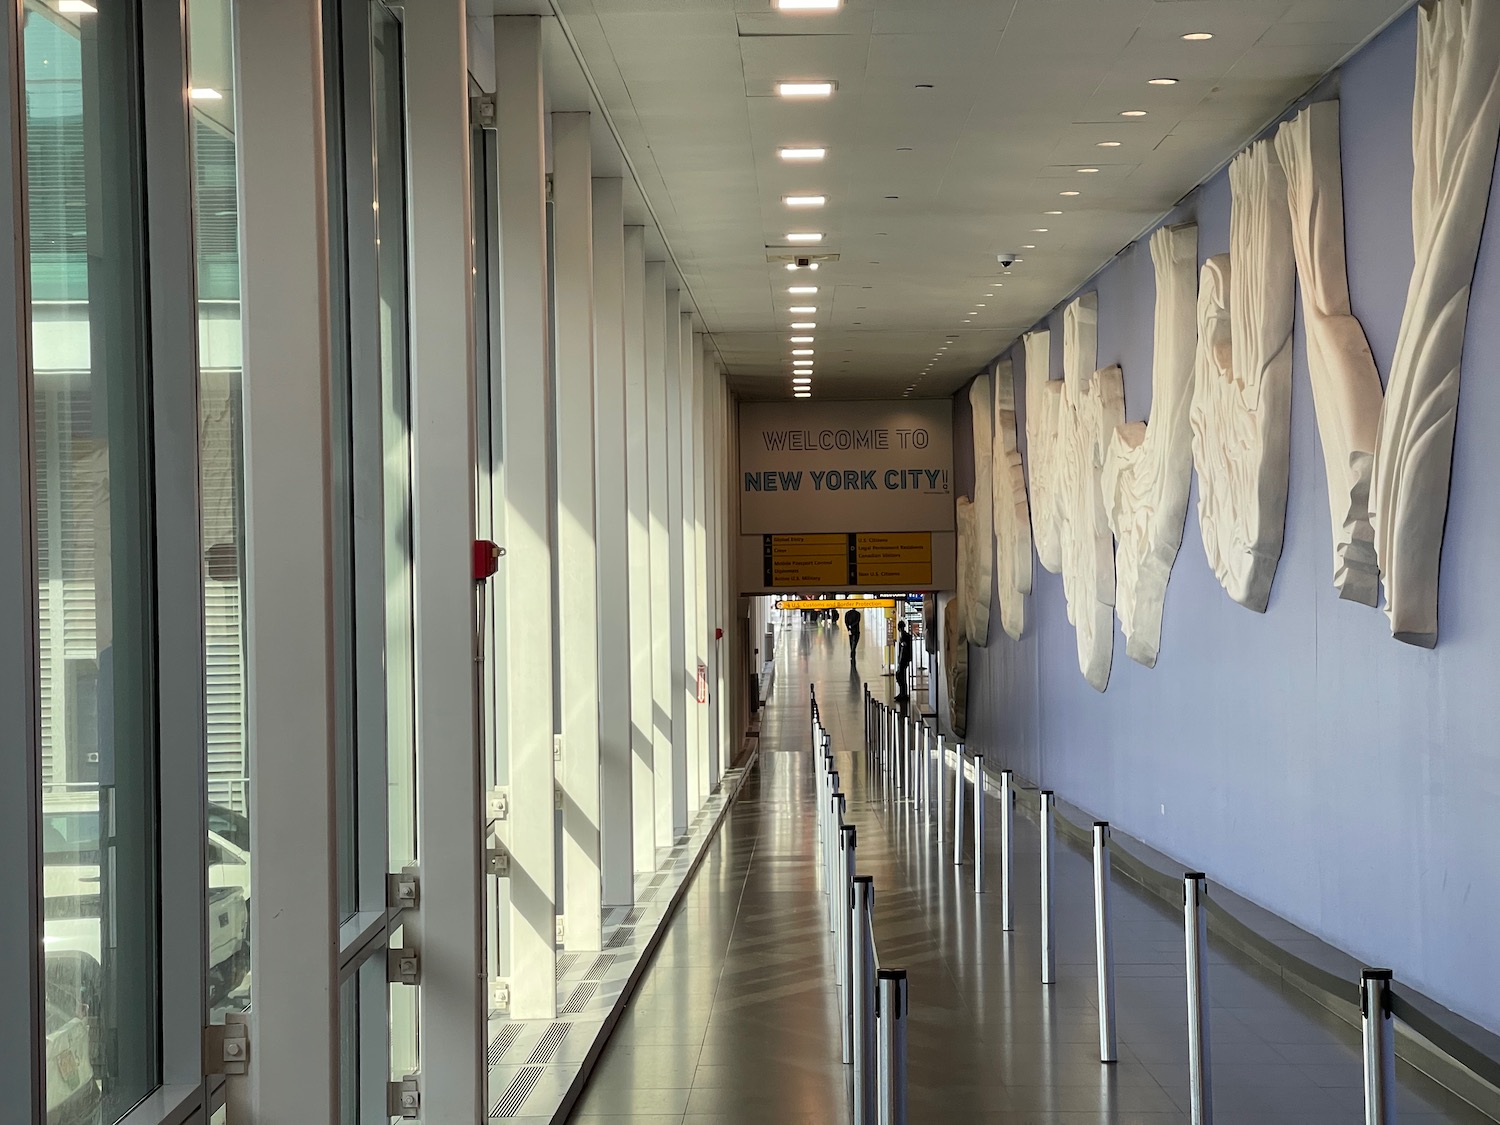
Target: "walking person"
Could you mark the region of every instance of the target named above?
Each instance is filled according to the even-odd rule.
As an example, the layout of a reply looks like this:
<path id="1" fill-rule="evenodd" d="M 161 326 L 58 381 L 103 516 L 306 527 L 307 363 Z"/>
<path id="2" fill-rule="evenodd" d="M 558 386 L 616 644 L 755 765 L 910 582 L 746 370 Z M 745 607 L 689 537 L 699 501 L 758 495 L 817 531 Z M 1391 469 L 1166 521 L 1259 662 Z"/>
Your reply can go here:
<path id="1" fill-rule="evenodd" d="M 845 624 L 849 634 L 851 663 L 855 661 L 857 648 L 861 639 L 862 613 L 851 607 L 844 615 Z"/>
<path id="2" fill-rule="evenodd" d="M 909 668 L 913 658 L 912 639 L 905 621 L 900 621 L 898 625 L 897 662 L 896 676 L 898 688 L 898 692 L 895 698 L 897 702 L 906 702 L 909 698 Z"/>

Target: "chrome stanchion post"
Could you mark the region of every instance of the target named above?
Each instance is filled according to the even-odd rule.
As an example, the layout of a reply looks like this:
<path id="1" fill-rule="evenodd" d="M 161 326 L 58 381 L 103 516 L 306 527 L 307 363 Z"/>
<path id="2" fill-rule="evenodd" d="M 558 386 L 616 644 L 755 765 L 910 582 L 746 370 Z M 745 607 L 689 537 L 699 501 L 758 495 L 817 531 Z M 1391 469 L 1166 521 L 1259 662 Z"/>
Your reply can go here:
<path id="1" fill-rule="evenodd" d="M 937 803 L 936 814 L 938 843 L 944 843 L 946 838 L 946 807 L 947 803 L 946 758 L 943 735 L 939 730 L 936 735 L 937 753 Z"/>
<path id="2" fill-rule="evenodd" d="M 877 1077 L 875 1008 L 876 1004 L 876 973 L 873 926 L 874 881 L 870 875 L 855 875 L 852 881 L 851 916 L 852 985 L 851 1010 L 853 1055 L 853 1125 L 877 1125 Z"/>
<path id="3" fill-rule="evenodd" d="M 1093 850 L 1096 957 L 1098 989 L 1100 1058 L 1102 1063 L 1113 1063 L 1118 1061 L 1116 1031 L 1114 965 L 1110 903 L 1110 831 L 1108 823 L 1100 821 L 1093 825 Z"/>
<path id="4" fill-rule="evenodd" d="M 1041 968 L 1041 983 L 1048 984 L 1055 983 L 1055 955 L 1052 910 L 1053 854 L 1055 841 L 1054 794 L 1052 790 L 1043 790 L 1040 795 L 1039 830 L 1040 834 L 1041 916 L 1042 945 Z"/>
<path id="5" fill-rule="evenodd" d="M 1396 1114 L 1394 1028 L 1391 1007 L 1392 970 L 1377 968 L 1362 969 L 1360 987 L 1364 1065 L 1365 1125 L 1394 1125 Z"/>
<path id="6" fill-rule="evenodd" d="M 841 867 L 839 852 L 842 823 L 843 797 L 839 790 L 839 779 L 836 770 L 830 777 L 831 789 L 829 819 L 829 836 L 825 858 L 828 894 L 828 926 L 830 934 L 837 931 L 837 918 L 841 905 L 837 892 L 838 874 Z"/>
<path id="7" fill-rule="evenodd" d="M 1207 916 L 1204 905 L 1207 895 L 1207 879 L 1204 873 L 1187 873 L 1184 877 L 1184 911 L 1188 1005 L 1188 1034 L 1191 1119 L 1194 1125 L 1212 1125 L 1212 1102 L 1207 985 Z"/>
<path id="8" fill-rule="evenodd" d="M 851 948 L 851 905 L 852 883 L 856 873 L 855 868 L 857 834 L 855 825 L 845 825 L 841 827 L 840 876 L 838 891 L 838 924 L 835 936 L 837 969 L 839 974 L 842 1060 L 847 1065 L 852 1063 L 852 1024 L 853 964 Z"/>
<path id="9" fill-rule="evenodd" d="M 879 1086 L 878 1125 L 907 1125 L 906 1024 L 908 1005 L 908 986 L 906 970 L 893 968 L 878 970 L 877 1017 L 878 1024 Z"/>
<path id="10" fill-rule="evenodd" d="M 955 743 L 956 764 L 955 773 L 953 832 L 953 864 L 960 867 L 963 859 L 965 790 L 966 782 L 964 766 L 964 748 L 962 743 Z"/>
<path id="11" fill-rule="evenodd" d="M 976 894 L 985 893 L 985 824 L 984 755 L 978 752 L 974 757 L 975 776 L 974 793 L 974 846 L 974 889 Z"/>
<path id="12" fill-rule="evenodd" d="M 1006 769 L 1001 771 L 1001 872 L 1001 913 L 1002 931 L 1013 931 L 1013 905 L 1012 892 L 1014 825 L 1014 804 L 1013 771 Z"/>

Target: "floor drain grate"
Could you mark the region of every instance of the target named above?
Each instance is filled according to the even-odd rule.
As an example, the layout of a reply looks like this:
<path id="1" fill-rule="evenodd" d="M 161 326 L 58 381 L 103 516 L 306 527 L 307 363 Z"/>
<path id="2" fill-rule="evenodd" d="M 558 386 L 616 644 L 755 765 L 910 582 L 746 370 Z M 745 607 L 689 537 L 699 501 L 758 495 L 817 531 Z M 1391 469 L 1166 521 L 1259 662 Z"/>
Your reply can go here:
<path id="1" fill-rule="evenodd" d="M 502 1028 L 496 1036 L 489 1048 L 488 1062 L 490 1066 L 498 1065 L 499 1061 L 513 1044 L 521 1029 L 513 1024 Z"/>
<path id="2" fill-rule="evenodd" d="M 558 957 L 556 964 L 556 979 L 560 981 L 576 962 L 578 958 L 578 954 L 563 954 Z"/>
<path id="3" fill-rule="evenodd" d="M 587 982 L 577 986 L 566 1003 L 561 1010 L 562 1014 L 572 1015 L 580 1013 L 588 1002 L 594 997 L 598 990 L 598 984 L 594 982 Z"/>
<path id="4" fill-rule="evenodd" d="M 529 1065 L 544 1064 L 550 1062 L 570 1030 L 570 1025 L 565 1023 L 552 1023 L 544 1034 L 542 1038 L 527 1060 Z"/>
<path id="5" fill-rule="evenodd" d="M 583 977 L 587 981 L 602 981 L 609 970 L 613 966 L 616 959 L 614 955 L 605 953 L 599 955 Z"/>
<path id="6" fill-rule="evenodd" d="M 623 948 L 633 943 L 635 936 L 634 926 L 622 926 L 611 935 L 606 944 L 606 948 L 613 949 Z"/>
<path id="7" fill-rule="evenodd" d="M 646 908 L 642 906 L 637 906 L 631 910 L 624 920 L 624 925 L 633 926 L 639 923 L 645 917 Z"/>
<path id="8" fill-rule="evenodd" d="M 543 1072 L 542 1066 L 525 1066 L 517 1073 L 505 1093 L 497 1103 L 490 1114 L 491 1119 L 503 1119 L 516 1117 L 519 1110 L 536 1086 Z"/>

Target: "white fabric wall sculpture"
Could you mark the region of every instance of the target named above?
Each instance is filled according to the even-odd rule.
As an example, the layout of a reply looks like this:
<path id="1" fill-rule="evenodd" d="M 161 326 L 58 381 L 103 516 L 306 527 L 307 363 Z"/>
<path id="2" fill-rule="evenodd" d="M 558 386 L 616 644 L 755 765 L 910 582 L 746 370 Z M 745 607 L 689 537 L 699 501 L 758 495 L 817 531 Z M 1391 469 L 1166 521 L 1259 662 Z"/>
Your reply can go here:
<path id="1" fill-rule="evenodd" d="M 1026 381 L 1026 426 L 1033 538 L 1039 562 L 1048 572 L 1057 573 L 1062 569 L 1051 451 L 1055 445 L 1063 382 L 1050 377 L 1051 342 L 1049 329 L 1027 333 L 1023 338 Z"/>
<path id="2" fill-rule="evenodd" d="M 1013 363 L 1005 358 L 997 363 L 993 375 L 993 488 L 996 573 L 1001 624 L 1005 632 L 1014 639 L 1020 639 L 1025 627 L 1026 599 L 1032 588 L 1032 538 L 1029 506 L 1018 438 Z"/>
<path id="3" fill-rule="evenodd" d="M 1156 288 L 1153 368 L 1150 421 L 1124 423 L 1110 436 L 1103 464 L 1101 486 L 1111 528 L 1116 538 L 1116 608 L 1130 659 L 1153 668 L 1160 648 L 1162 617 L 1168 580 L 1181 544 L 1192 477 L 1192 431 L 1189 421 L 1196 343 L 1197 225 L 1184 224 L 1157 229 L 1150 241 Z"/>
<path id="4" fill-rule="evenodd" d="M 972 445 L 974 453 L 973 530 L 967 546 L 971 554 L 972 582 L 961 610 L 966 617 L 966 632 L 970 644 L 985 648 L 989 638 L 990 593 L 994 570 L 993 540 L 994 532 L 992 405 L 990 376 L 986 373 L 976 377 L 968 388 L 972 422 Z"/>
<path id="5" fill-rule="evenodd" d="M 970 617 L 968 607 L 975 597 L 979 584 L 979 551 L 977 546 L 979 539 L 977 507 L 969 498 L 959 495 L 955 502 L 957 545 L 957 581 L 954 611 L 965 643 L 975 643 L 969 633 Z"/>
<path id="6" fill-rule="evenodd" d="M 1283 544 L 1289 465 L 1293 307 L 1293 263 L 1286 180 L 1271 141 L 1261 141 L 1240 154 L 1230 165 L 1231 211 L 1230 253 L 1205 262 L 1199 285 L 1199 336 L 1191 411 L 1193 460 L 1199 479 L 1199 521 L 1208 562 L 1232 599 L 1260 613 L 1265 610 Z"/>
<path id="7" fill-rule="evenodd" d="M 1119 366 L 1097 371 L 1097 293 L 1088 293 L 1072 302 L 1064 311 L 1064 375 L 1055 441 L 1050 452 L 1064 587 L 1069 619 L 1075 629 L 1080 669 L 1092 687 L 1101 692 L 1107 688 L 1112 663 L 1115 580 L 1113 542 L 1100 483 L 1105 448 L 1115 429 L 1123 423 L 1123 379 Z"/>
<path id="8" fill-rule="evenodd" d="M 1500 127 L 1500 6 L 1490 0 L 1425 0 L 1420 7 L 1413 124 L 1415 171 L 1412 212 L 1415 263 L 1379 425 L 1371 502 L 1376 550 L 1386 589 L 1386 611 L 1396 639 L 1431 648 L 1436 643 L 1438 575 L 1449 488 L 1462 355 L 1470 292 L 1490 191 Z"/>
<path id="9" fill-rule="evenodd" d="M 1369 497 L 1373 458 L 1383 392 L 1379 375 L 1362 327 L 1351 308 L 1346 267 L 1338 101 L 1315 102 L 1281 127 L 1275 138 L 1275 150 L 1286 175 L 1297 273 L 1300 280 L 1310 379 L 1326 471 L 1334 548 L 1333 575 L 1339 597 L 1373 606 L 1377 601 L 1379 579 L 1369 514 Z"/>

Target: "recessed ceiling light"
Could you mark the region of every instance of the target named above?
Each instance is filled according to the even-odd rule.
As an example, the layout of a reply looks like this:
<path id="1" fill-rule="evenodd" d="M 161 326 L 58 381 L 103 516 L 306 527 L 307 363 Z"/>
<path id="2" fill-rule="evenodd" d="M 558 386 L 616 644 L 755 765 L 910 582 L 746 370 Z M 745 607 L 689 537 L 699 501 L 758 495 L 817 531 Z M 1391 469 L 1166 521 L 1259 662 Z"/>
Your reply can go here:
<path id="1" fill-rule="evenodd" d="M 780 158 L 785 161 L 818 161 L 824 159 L 827 149 L 819 147 L 783 147 L 778 150 Z"/>
<path id="2" fill-rule="evenodd" d="M 789 232 L 784 235 L 786 241 L 790 243 L 814 243 L 821 242 L 824 237 L 823 233 L 819 232 Z"/>
<path id="3" fill-rule="evenodd" d="M 817 312 L 817 306 L 791 306 L 788 311 L 794 314 L 812 314 Z"/>
<path id="4" fill-rule="evenodd" d="M 841 6 L 843 0 L 775 0 L 775 6 L 778 10 L 789 11 L 831 11 L 838 10 Z"/>
<path id="5" fill-rule="evenodd" d="M 991 292 L 992 293 L 986 293 L 985 296 L 987 297 L 991 297 L 995 295 Z"/>
<path id="6" fill-rule="evenodd" d="M 1083 167 L 1078 169 L 1078 172 L 1082 174 L 1089 174 L 1098 173 L 1101 169 L 1093 167 Z"/>
<path id="7" fill-rule="evenodd" d="M 1212 33 L 1204 32 L 1193 32 L 1182 35 L 1181 38 L 1186 41 L 1205 41 L 1210 40 L 1214 37 Z"/>
<path id="8" fill-rule="evenodd" d="M 790 98 L 814 98 L 829 97 L 834 89 L 834 83 L 825 81 L 819 82 L 778 82 L 775 89 L 779 96 Z"/>
<path id="9" fill-rule="evenodd" d="M 790 195 L 784 197 L 784 204 L 789 207 L 815 208 L 824 206 L 826 202 L 826 197 L 821 195 Z"/>
<path id="10" fill-rule="evenodd" d="M 1116 141 L 1102 141 L 1097 143 L 1097 147 L 1112 148 L 1122 146 L 1122 142 Z"/>
<path id="11" fill-rule="evenodd" d="M 794 391 L 794 398 L 803 399 L 807 399 L 811 397 L 811 391 Z"/>
<path id="12" fill-rule="evenodd" d="M 793 366 L 798 367 L 807 368 L 813 366 L 813 360 L 807 359 L 793 360 Z"/>
<path id="13" fill-rule="evenodd" d="M 810 376 L 797 376 L 792 379 L 793 384 L 804 384 L 802 385 L 810 384 L 812 380 Z"/>
<path id="14" fill-rule="evenodd" d="M 1120 116 L 1125 117 L 1143 117 L 1147 115 L 1147 111 L 1139 110 L 1128 110 L 1120 112 Z"/>
<path id="15" fill-rule="evenodd" d="M 796 349 L 792 349 L 791 354 L 794 356 L 811 356 L 815 354 L 815 350 L 810 348 L 798 348 Z"/>
<path id="16" fill-rule="evenodd" d="M 218 89 L 208 87 L 190 88 L 189 94 L 190 100 L 201 101 L 218 101 L 224 97 Z M 67 0 L 63 1 L 58 10 L 65 13 L 70 12 L 95 12 L 95 8 L 81 0 L 75 0 L 80 5 L 76 8 L 67 6 Z"/>
<path id="17" fill-rule="evenodd" d="M 982 303 L 977 303 L 975 307 L 978 308 L 982 308 L 986 307 L 986 305 Z"/>
<path id="18" fill-rule="evenodd" d="M 814 294 L 818 292 L 818 286 L 790 286 L 787 291 L 791 294 L 795 295 L 800 294 Z"/>
<path id="19" fill-rule="evenodd" d="M 1049 233 L 1049 228 L 1032 228 L 1032 233 Z"/>
<path id="20" fill-rule="evenodd" d="M 1023 244 L 1022 249 L 1036 249 L 1036 244 Z"/>
<path id="21" fill-rule="evenodd" d="M 813 336 L 794 336 L 790 338 L 790 342 L 798 344 L 807 343 L 813 343 L 815 339 Z"/>
<path id="22" fill-rule="evenodd" d="M 1065 213 L 1059 210 L 1045 211 L 1044 214 L 1051 216 L 1059 216 Z"/>
<path id="23" fill-rule="evenodd" d="M 810 330 L 816 328 L 816 322 L 794 322 L 789 326 L 795 330 Z"/>
<path id="24" fill-rule="evenodd" d="M 1168 86 L 1178 84 L 1178 78 L 1159 77 L 1148 80 L 1148 84 L 1155 86 Z"/>
<path id="25" fill-rule="evenodd" d="M 1065 197 L 1075 197 L 1080 195 L 1081 193 L 1075 190 L 1061 191 L 1058 195 Z"/>

